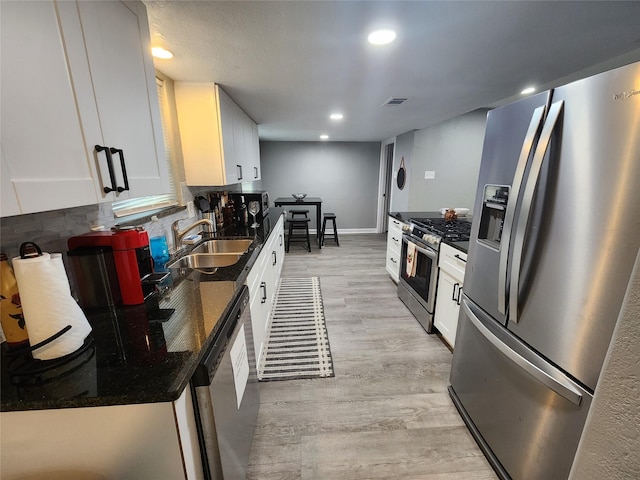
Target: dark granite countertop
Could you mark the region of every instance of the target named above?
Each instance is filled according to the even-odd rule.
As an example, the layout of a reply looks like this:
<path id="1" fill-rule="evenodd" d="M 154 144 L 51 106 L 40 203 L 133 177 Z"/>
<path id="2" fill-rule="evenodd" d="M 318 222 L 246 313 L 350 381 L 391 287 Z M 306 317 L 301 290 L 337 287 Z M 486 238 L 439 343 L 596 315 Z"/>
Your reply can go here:
<path id="1" fill-rule="evenodd" d="M 469 247 L 469 241 L 449 241 L 445 240 L 444 242 L 449 245 L 465 253 L 465 254 L 468 253 Z"/>
<path id="2" fill-rule="evenodd" d="M 411 212 L 389 212 L 390 216 L 405 223 L 409 222 L 410 219 L 415 218 L 442 218 L 445 216 L 438 211 L 415 211 Z M 464 253 L 468 253 L 469 245 L 469 241 L 453 241 L 443 240 L 443 242 L 456 248 Z M 464 221 L 471 222 L 473 217 L 459 217 L 457 221 Z"/>
<path id="3" fill-rule="evenodd" d="M 389 215 L 403 222 L 407 223 L 410 219 L 415 218 L 443 218 L 444 216 L 438 211 L 413 211 L 409 212 L 390 212 Z"/>
<path id="4" fill-rule="evenodd" d="M 90 336 L 90 345 L 76 357 L 58 366 L 41 373 L 18 377 L 9 373 L 9 366 L 14 368 L 20 361 L 11 362 L 7 356 L 6 342 L 2 350 L 0 384 L 1 388 L 0 411 L 17 411 L 175 401 L 187 386 L 203 354 L 213 342 L 227 313 L 283 210 L 279 208 L 271 208 L 261 227 L 257 229 L 231 227 L 217 233 L 215 239 L 241 236 L 254 238 L 254 243 L 246 254 L 234 265 L 222 268 L 210 275 L 192 270 L 172 270 L 171 280 L 163 283 L 162 291 L 143 305 L 85 312 L 93 330 Z"/>

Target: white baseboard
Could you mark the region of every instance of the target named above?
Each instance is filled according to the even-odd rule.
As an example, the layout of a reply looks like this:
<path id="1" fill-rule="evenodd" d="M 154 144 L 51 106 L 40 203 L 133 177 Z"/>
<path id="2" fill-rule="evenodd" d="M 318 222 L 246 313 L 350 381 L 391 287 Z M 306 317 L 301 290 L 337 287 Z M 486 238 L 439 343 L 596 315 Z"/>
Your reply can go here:
<path id="1" fill-rule="evenodd" d="M 371 228 L 349 229 L 342 229 L 338 228 L 338 235 L 361 234 L 373 234 L 377 233 L 376 228 Z M 333 234 L 333 230 L 327 229 L 325 231 L 325 236 Z M 310 229 L 310 234 L 316 234 L 317 230 L 315 229 Z"/>

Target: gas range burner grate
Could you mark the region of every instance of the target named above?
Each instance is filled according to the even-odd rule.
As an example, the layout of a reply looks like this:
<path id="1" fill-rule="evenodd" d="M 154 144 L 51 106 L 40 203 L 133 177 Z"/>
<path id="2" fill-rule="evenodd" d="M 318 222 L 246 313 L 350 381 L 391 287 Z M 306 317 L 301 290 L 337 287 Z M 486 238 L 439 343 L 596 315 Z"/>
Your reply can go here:
<path id="1" fill-rule="evenodd" d="M 410 220 L 416 225 L 427 232 L 429 232 L 451 241 L 467 241 L 470 237 L 471 223 L 464 221 L 447 221 L 442 218 L 416 218 Z"/>

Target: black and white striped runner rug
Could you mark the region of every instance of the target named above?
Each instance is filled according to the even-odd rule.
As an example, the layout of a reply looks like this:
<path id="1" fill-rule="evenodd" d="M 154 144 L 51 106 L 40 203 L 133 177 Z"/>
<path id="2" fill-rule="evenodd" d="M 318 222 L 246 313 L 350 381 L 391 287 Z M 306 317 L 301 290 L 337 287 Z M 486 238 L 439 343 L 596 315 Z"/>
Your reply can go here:
<path id="1" fill-rule="evenodd" d="M 262 381 L 330 377 L 334 376 L 332 361 L 324 314 L 319 277 L 309 278 L 281 278 L 273 310 L 270 329 L 258 371 L 258 379 Z"/>

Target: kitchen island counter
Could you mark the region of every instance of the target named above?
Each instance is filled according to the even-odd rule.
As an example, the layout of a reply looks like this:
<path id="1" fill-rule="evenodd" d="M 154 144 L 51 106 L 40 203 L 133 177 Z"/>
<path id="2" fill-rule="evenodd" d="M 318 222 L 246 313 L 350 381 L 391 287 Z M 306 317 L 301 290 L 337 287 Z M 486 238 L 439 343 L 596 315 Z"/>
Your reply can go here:
<path id="1" fill-rule="evenodd" d="M 1 368 L 1 412 L 120 405 L 176 401 L 186 388 L 203 354 L 213 342 L 232 304 L 282 212 L 281 208 L 272 208 L 261 227 L 256 230 L 228 228 L 218 234 L 218 238 L 243 236 L 254 238 L 254 243 L 235 265 L 218 269 L 215 274 L 207 274 L 189 269 L 172 271 L 172 280 L 159 295 L 142 305 L 85 312 L 93 330 L 85 350 L 71 360 L 42 372 L 15 375 L 16 366 L 22 363 L 7 356 L 6 344 L 3 344 Z M 42 368 L 42 363 L 29 363 L 25 368 Z"/>

